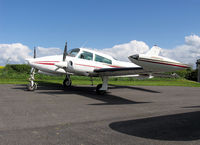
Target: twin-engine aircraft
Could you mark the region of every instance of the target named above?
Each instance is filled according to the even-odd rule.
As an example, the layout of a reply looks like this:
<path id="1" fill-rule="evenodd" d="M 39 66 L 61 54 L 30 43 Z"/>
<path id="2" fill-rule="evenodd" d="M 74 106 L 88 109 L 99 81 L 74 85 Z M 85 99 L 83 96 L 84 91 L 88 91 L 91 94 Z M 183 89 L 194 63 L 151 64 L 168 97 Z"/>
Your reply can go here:
<path id="1" fill-rule="evenodd" d="M 144 75 L 149 74 L 150 77 L 153 73 L 168 72 L 176 71 L 177 70 L 189 68 L 188 66 L 177 61 L 167 58 L 159 56 L 160 49 L 155 45 L 150 51 L 145 54 L 137 54 L 129 56 L 128 59 L 132 62 L 126 62 L 117 60 L 110 56 L 93 50 L 82 48 L 77 48 L 73 49 L 67 54 L 67 44 L 66 42 L 63 55 L 58 55 L 36 58 L 36 49 L 34 49 L 34 59 L 26 59 L 28 63 L 32 68 L 31 70 L 30 79 L 29 77 L 30 82 L 27 86 L 28 90 L 32 91 L 37 89 L 37 85 L 34 81 L 34 76 L 36 68 L 39 73 L 50 75 L 56 75 L 65 74 L 66 76 L 63 82 L 63 87 L 70 87 L 72 83 L 70 77 L 70 75 L 86 76 L 91 77 L 102 77 L 102 84 L 97 85 L 96 90 L 97 94 L 104 94 L 108 89 L 108 78 L 112 76 L 119 76 L 140 75 Z"/>

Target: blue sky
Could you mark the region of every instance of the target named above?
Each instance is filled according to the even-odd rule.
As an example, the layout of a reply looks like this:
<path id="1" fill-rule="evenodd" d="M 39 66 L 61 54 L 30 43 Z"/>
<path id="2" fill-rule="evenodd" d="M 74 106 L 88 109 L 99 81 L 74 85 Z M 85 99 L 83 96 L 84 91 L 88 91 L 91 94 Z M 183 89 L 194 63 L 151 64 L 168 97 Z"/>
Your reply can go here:
<path id="1" fill-rule="evenodd" d="M 184 37 L 193 34 L 200 35 L 200 0 L 0 0 L 0 44 L 21 43 L 31 48 L 34 46 L 53 47 L 63 48 L 66 40 L 68 40 L 70 48 L 79 47 L 86 43 L 85 47 L 95 48 L 100 49 L 105 48 L 109 48 L 117 44 L 127 43 L 132 40 L 144 41 L 150 47 L 156 44 L 165 49 L 169 49 L 184 43 Z"/>

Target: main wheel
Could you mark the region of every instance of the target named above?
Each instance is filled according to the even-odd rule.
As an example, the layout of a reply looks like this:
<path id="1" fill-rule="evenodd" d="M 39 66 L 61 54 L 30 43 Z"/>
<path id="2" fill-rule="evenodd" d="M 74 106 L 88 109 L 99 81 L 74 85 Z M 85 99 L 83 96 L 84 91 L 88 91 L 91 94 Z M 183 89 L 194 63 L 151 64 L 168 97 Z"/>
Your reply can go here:
<path id="1" fill-rule="evenodd" d="M 102 95 L 106 93 L 106 91 L 104 90 L 100 90 L 100 89 L 102 86 L 102 84 L 98 84 L 96 88 L 96 92 L 97 94 Z"/>
<path id="2" fill-rule="evenodd" d="M 71 83 L 72 83 L 70 79 L 65 79 L 63 82 L 63 87 L 66 88 L 71 87 Z"/>
<path id="3" fill-rule="evenodd" d="M 28 91 L 33 91 L 37 89 L 37 83 L 34 82 L 33 86 L 31 83 L 27 84 L 27 87 Z"/>

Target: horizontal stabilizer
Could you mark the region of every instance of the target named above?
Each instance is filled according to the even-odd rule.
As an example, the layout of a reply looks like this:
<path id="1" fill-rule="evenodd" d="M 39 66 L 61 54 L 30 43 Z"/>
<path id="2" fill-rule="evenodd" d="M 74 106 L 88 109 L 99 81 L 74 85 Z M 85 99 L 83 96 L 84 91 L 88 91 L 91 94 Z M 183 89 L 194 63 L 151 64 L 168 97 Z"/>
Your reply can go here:
<path id="1" fill-rule="evenodd" d="M 170 72 L 178 70 L 190 68 L 187 65 L 171 59 L 164 57 L 158 55 L 160 54 L 161 50 L 162 49 L 157 46 L 153 46 L 150 51 L 145 54 L 136 54 L 128 57 L 130 61 L 142 67 L 145 71 L 158 72 Z"/>

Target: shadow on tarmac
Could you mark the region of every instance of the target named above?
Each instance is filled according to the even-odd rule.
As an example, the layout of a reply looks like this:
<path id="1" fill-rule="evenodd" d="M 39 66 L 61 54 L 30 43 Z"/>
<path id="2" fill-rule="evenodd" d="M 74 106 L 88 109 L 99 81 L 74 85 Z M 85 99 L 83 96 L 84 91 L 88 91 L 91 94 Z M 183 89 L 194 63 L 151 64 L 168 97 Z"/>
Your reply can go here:
<path id="1" fill-rule="evenodd" d="M 150 103 L 152 102 L 138 102 L 130 100 L 114 95 L 109 92 L 103 95 L 97 95 L 95 91 L 96 87 L 97 86 L 73 86 L 67 89 L 63 90 L 63 88 L 61 84 L 51 83 L 42 82 L 38 82 L 39 86 L 38 87 L 38 91 L 34 91 L 37 93 L 42 94 L 49 94 L 53 95 L 60 94 L 77 94 L 91 99 L 95 99 L 103 102 L 104 103 L 88 104 L 91 105 L 116 105 L 133 104 Z M 154 91 L 137 87 L 132 87 L 126 86 L 128 87 L 120 86 L 113 86 L 109 87 L 110 90 L 115 89 L 126 88 L 136 90 L 138 90 L 150 93 L 160 93 L 155 91 Z M 25 87 L 27 86 L 25 85 L 21 85 L 12 89 L 20 89 L 27 90 Z M 134 92 L 133 95 L 134 97 Z M 125 91 L 124 93 L 126 93 Z"/>
<path id="2" fill-rule="evenodd" d="M 185 107 L 181 107 L 184 108 L 200 108 L 200 106 L 187 106 Z"/>
<path id="3" fill-rule="evenodd" d="M 152 93 L 160 93 L 160 92 L 148 89 L 145 89 L 140 87 L 128 86 L 122 86 L 114 85 L 110 85 L 108 86 L 113 86 L 112 89 L 121 89 L 126 88 L 140 91 Z"/>
<path id="4" fill-rule="evenodd" d="M 109 125 L 111 129 L 112 129 L 119 132 L 130 135 L 144 138 L 160 140 L 177 141 L 189 141 L 196 140 L 200 139 L 200 124 L 199 126 L 200 118 L 200 111 L 196 111 L 196 112 L 185 113 L 172 115 L 163 116 L 147 118 L 135 120 L 131 120 L 118 122 L 114 122 Z"/>

